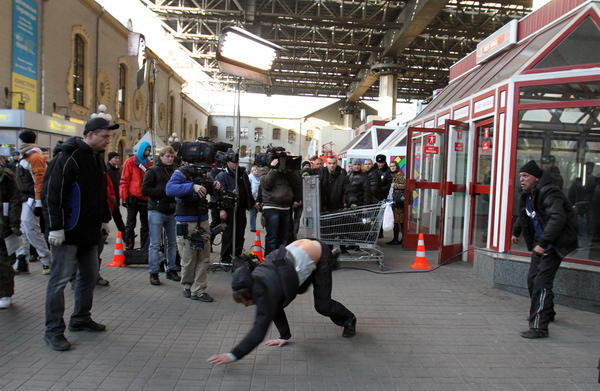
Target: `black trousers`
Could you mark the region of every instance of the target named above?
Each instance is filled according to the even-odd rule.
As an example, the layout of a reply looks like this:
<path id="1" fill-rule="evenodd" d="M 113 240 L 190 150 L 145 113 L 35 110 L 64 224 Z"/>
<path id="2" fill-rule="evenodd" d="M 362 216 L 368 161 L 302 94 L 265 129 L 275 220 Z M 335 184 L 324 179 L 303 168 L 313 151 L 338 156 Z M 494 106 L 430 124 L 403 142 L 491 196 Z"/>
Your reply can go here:
<path id="1" fill-rule="evenodd" d="M 233 209 L 229 209 L 227 212 L 227 218 L 226 222 L 227 226 L 226 230 L 223 232 L 221 250 L 221 262 L 228 263 L 232 262 L 233 232 L 234 225 L 233 222 Z M 238 207 L 235 225 L 236 227 L 236 243 L 234 256 L 239 256 L 242 252 L 245 238 L 244 238 L 247 219 L 246 218 L 246 210 Z"/>
<path id="2" fill-rule="evenodd" d="M 137 199 L 133 197 L 129 197 L 127 209 L 127 221 L 125 234 L 126 238 L 125 239 L 126 247 L 130 249 L 134 248 L 135 238 L 135 231 L 137 220 L 137 215 L 139 212 L 140 220 L 140 238 L 141 248 L 147 248 L 149 244 L 149 235 L 148 218 L 147 201 Z"/>
<path id="3" fill-rule="evenodd" d="M 331 298 L 332 290 L 332 274 L 334 261 L 331 256 L 331 252 L 327 245 L 321 244 L 322 250 L 322 255 L 317 265 L 316 269 L 303 285 L 299 287 L 299 294 L 305 291 L 312 282 L 313 287 L 314 305 L 315 309 L 318 313 L 331 319 L 336 325 L 343 326 L 348 321 L 356 316 L 342 304 L 336 301 Z"/>
<path id="4" fill-rule="evenodd" d="M 555 314 L 554 310 L 553 295 L 552 289 L 554 280 L 562 259 L 553 249 L 549 249 L 544 255 L 538 255 L 535 251 L 532 255 L 527 281 L 531 301 L 529 321 L 529 327 L 547 330 L 550 320 Z"/>

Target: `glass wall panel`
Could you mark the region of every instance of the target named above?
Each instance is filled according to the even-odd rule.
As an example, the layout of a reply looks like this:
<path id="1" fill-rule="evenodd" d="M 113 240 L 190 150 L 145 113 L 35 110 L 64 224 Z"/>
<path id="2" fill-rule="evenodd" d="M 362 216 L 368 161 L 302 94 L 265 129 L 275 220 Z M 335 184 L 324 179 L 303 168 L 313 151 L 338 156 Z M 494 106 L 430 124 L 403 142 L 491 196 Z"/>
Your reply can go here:
<path id="1" fill-rule="evenodd" d="M 591 106 L 587 107 L 550 109 L 523 110 L 519 111 L 519 130 L 515 182 L 515 194 L 513 212 L 513 220 L 517 216 L 519 208 L 520 192 L 518 177 L 518 169 L 529 160 L 534 160 L 544 169 L 550 172 L 556 185 L 560 187 L 573 206 L 577 215 L 579 249 L 574 253 L 569 255 L 570 258 L 600 260 L 600 107 Z M 523 238 L 518 245 L 511 246 L 512 250 L 527 251 Z"/>

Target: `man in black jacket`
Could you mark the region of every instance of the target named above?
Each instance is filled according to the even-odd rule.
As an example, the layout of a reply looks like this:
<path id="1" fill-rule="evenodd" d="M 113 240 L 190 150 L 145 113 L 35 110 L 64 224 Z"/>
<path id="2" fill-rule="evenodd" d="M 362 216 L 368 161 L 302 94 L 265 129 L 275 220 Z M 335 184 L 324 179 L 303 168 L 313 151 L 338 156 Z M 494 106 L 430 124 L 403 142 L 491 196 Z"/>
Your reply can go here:
<path id="1" fill-rule="evenodd" d="M 109 152 L 108 155 L 108 160 L 106 166 L 106 170 L 114 189 L 116 200 L 117 205 L 112 212 L 112 217 L 119 231 L 125 232 L 125 225 L 119 207 L 121 203 L 119 191 L 119 185 L 121 177 L 121 159 L 120 155 L 116 152 Z"/>
<path id="2" fill-rule="evenodd" d="M 46 322 L 45 341 L 55 350 L 69 350 L 71 345 L 64 335 L 65 325 L 63 317 L 65 307 L 64 300 L 64 288 L 77 270 L 77 280 L 75 286 L 74 308 L 69 324 L 69 331 L 105 331 L 105 326 L 93 321 L 90 314 L 98 272 L 97 248 L 102 229 L 108 230 L 107 224 L 110 219 L 110 213 L 107 201 L 105 167 L 102 153 L 111 140 L 113 130 L 118 128 L 119 124 L 111 124 L 104 118 L 97 117 L 87 122 L 84 129 L 84 138 L 71 137 L 62 144 L 46 173 L 43 192 L 43 212 L 54 261 L 46 295 Z"/>
<path id="3" fill-rule="evenodd" d="M 232 285 L 234 300 L 247 306 L 257 305 L 255 321 L 252 328 L 245 337 L 231 352 L 211 356 L 207 361 L 217 365 L 227 364 L 242 358 L 253 350 L 264 338 L 272 321 L 274 322 L 280 334 L 279 338 L 265 342 L 269 346 L 282 346 L 288 343 L 291 335 L 284 308 L 291 303 L 297 294 L 304 293 L 312 282 L 315 308 L 319 314 L 329 317 L 336 325 L 343 327 L 343 337 L 353 337 L 356 332 L 356 316 L 340 303 L 331 299 L 332 283 L 332 270 L 337 262 L 327 245 L 315 240 L 303 239 L 294 242 L 286 247 L 281 247 L 269 255 L 264 263 L 257 266 L 252 272 L 244 266 L 235 270 L 232 279 Z"/>
<path id="4" fill-rule="evenodd" d="M 532 160 L 527 163 L 520 169 L 519 176 L 522 190 L 519 215 L 513 227 L 511 240 L 513 244 L 517 244 L 519 235 L 523 234 L 529 251 L 533 249 L 528 277 L 528 286 L 531 302 L 529 320 L 529 329 L 520 335 L 525 338 L 543 338 L 548 337 L 548 325 L 554 319 L 553 294 L 552 289 L 554 279 L 563 257 L 577 248 L 577 230 L 575 214 L 571 205 L 556 183 L 550 172 L 544 171 Z"/>
<path id="5" fill-rule="evenodd" d="M 337 158 L 333 156 L 328 156 L 325 168 L 320 169 L 319 174 L 321 197 L 321 210 L 325 212 L 330 212 L 343 209 L 345 204 L 345 194 L 347 190 L 348 183 L 348 179 L 338 164 Z"/>
<path id="6" fill-rule="evenodd" d="M 220 183 L 222 189 L 231 192 L 237 192 L 238 196 L 236 207 L 229 207 L 219 210 L 219 216 L 221 220 L 225 222 L 227 226 L 223 234 L 221 250 L 221 263 L 232 263 L 233 239 L 234 225 L 236 229 L 235 234 L 235 249 L 233 252 L 233 256 L 237 256 L 241 255 L 243 248 L 245 236 L 245 230 L 247 221 L 246 216 L 246 211 L 255 207 L 255 201 L 252 195 L 250 184 L 244 168 L 239 166 L 239 157 L 237 154 L 229 153 L 228 158 L 226 171 L 222 171 L 216 176 L 216 180 Z M 236 185 L 236 169 L 237 171 L 237 188 Z M 235 225 L 234 222 L 234 209 L 235 211 Z"/>
<path id="7" fill-rule="evenodd" d="M 391 175 L 391 172 L 387 164 L 385 155 L 380 154 L 376 156 L 377 169 L 379 174 L 380 180 L 378 193 L 377 198 L 380 201 L 384 199 L 388 196 L 389 192 L 393 179 Z"/>
<path id="8" fill-rule="evenodd" d="M 379 190 L 381 186 L 381 181 L 379 171 L 377 167 L 373 163 L 372 159 L 365 159 L 365 172 L 367 175 L 368 180 L 371 191 L 372 196 L 375 201 L 379 201 Z"/>
<path id="9" fill-rule="evenodd" d="M 149 235 L 150 239 L 148 259 L 150 285 L 161 285 L 158 275 L 159 271 L 159 252 L 164 232 L 165 241 L 164 245 L 166 258 L 166 278 L 173 281 L 180 281 L 181 279 L 176 270 L 176 256 L 177 252 L 175 210 L 175 199 L 167 196 L 165 191 L 166 185 L 174 171 L 175 150 L 168 145 L 160 150 L 158 162 L 149 169 L 144 176 L 142 187 L 142 195 L 149 197 L 148 206 Z"/>
<path id="10" fill-rule="evenodd" d="M 348 183 L 346 195 L 346 203 L 350 206 L 354 205 L 359 206 L 371 204 L 376 202 L 372 196 L 368 178 L 366 173 L 362 172 L 360 161 L 357 160 L 352 163 L 352 170 L 348 176 Z"/>

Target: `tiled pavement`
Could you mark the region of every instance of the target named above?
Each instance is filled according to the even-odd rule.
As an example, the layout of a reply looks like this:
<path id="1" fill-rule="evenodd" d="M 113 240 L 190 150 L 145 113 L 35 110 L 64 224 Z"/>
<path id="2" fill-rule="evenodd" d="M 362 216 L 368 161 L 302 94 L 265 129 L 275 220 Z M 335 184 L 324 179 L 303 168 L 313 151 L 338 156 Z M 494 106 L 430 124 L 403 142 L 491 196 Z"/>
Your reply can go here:
<path id="1" fill-rule="evenodd" d="M 529 304 L 527 298 L 489 287 L 477 279 L 467 264 L 453 264 L 429 273 L 384 275 L 348 269 L 334 273 L 334 296 L 356 313 L 358 318 L 358 335 L 351 339 L 341 338 L 341 329 L 313 311 L 311 294 L 300 295 L 287 309 L 295 343 L 281 348 L 262 346 L 241 361 L 222 367 L 213 367 L 205 361 L 210 354 L 228 351 L 249 330 L 255 310 L 234 303 L 231 298 L 228 273 L 220 271 L 209 274 L 209 291 L 216 299 L 216 303 L 207 304 L 183 298 L 179 286 L 161 276 L 163 286 L 150 286 L 145 268 L 102 268 L 102 275 L 111 282 L 110 287 L 96 289 L 93 314 L 95 319 L 106 324 L 109 331 L 99 334 L 66 332 L 75 346 L 70 352 L 53 352 L 42 342 L 44 297 L 47 277 L 40 274 L 40 264 L 32 264 L 32 275 L 16 276 L 17 291 L 12 309 L 0 311 L 0 390 L 280 390 L 595 390 L 599 390 L 597 365 L 600 354 L 600 315 L 557 305 L 557 322 L 550 327 L 551 338 L 544 340 L 524 340 L 517 333 L 527 327 L 525 319 Z M 392 271 L 406 270 L 413 254 L 386 246 L 386 262 Z M 68 315 L 72 301 L 67 288 Z M 110 244 L 105 251 L 107 261 L 112 251 Z M 377 270 L 372 264 L 356 264 L 370 269 Z M 274 328 L 269 332 L 276 337 Z"/>

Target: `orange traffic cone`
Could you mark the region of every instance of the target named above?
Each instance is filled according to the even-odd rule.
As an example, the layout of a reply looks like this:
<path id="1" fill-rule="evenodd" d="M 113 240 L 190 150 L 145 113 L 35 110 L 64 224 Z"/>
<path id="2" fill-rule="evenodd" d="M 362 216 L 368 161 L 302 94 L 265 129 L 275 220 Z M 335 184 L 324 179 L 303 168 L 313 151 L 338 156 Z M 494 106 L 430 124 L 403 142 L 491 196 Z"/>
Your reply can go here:
<path id="1" fill-rule="evenodd" d="M 421 233 L 419 236 L 417 250 L 415 258 L 413 263 L 410 267 L 414 269 L 431 269 L 431 267 L 428 263 L 426 258 L 425 249 L 424 239 L 424 235 Z"/>
<path id="2" fill-rule="evenodd" d="M 260 235 L 261 230 L 256 230 L 256 238 L 253 244 L 252 253 L 254 255 L 261 261 L 259 262 L 264 262 L 264 257 Z"/>
<path id="3" fill-rule="evenodd" d="M 105 266 L 114 267 L 124 267 L 126 266 L 124 262 L 125 258 L 124 249 L 124 244 L 122 236 L 122 232 L 118 231 L 117 233 L 115 245 L 114 249 L 114 253 L 113 260 Z"/>

